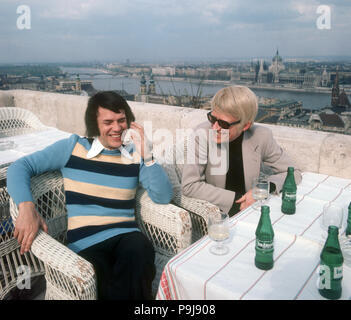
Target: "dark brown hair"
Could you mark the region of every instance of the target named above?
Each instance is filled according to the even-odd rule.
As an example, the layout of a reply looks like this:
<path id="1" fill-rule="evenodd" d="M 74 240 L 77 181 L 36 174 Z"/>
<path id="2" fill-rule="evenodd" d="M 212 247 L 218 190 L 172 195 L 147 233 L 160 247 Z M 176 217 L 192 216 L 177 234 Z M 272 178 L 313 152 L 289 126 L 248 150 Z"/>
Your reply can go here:
<path id="1" fill-rule="evenodd" d="M 101 91 L 89 98 L 87 109 L 85 113 L 85 119 L 86 131 L 87 137 L 92 137 L 100 135 L 97 122 L 97 113 L 99 107 L 107 109 L 112 111 L 116 113 L 120 113 L 122 109 L 126 116 L 128 127 L 129 128 L 131 122 L 135 121 L 135 117 L 130 107 L 125 99 L 114 91 Z"/>

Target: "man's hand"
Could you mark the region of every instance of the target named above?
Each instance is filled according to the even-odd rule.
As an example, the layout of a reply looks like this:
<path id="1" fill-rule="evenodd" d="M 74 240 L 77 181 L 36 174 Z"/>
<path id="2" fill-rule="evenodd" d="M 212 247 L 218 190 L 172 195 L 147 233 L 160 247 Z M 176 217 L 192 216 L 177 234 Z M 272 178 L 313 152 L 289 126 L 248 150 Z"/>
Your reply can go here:
<path id="1" fill-rule="evenodd" d="M 131 132 L 131 137 L 136 147 L 137 151 L 141 156 L 144 159 L 150 156 L 151 155 L 151 151 L 149 149 L 149 144 L 147 138 L 144 133 L 144 127 L 140 125 L 135 122 L 131 122 L 130 129 L 134 129 Z"/>
<path id="2" fill-rule="evenodd" d="M 44 220 L 38 213 L 35 208 L 34 203 L 29 201 L 27 202 L 23 202 L 19 204 L 19 214 L 15 225 L 14 236 L 18 242 L 21 246 L 20 253 L 22 254 L 25 252 L 29 251 L 33 241 L 36 236 L 40 227 L 46 232 L 48 232 L 48 228 Z"/>
<path id="3" fill-rule="evenodd" d="M 255 202 L 252 195 L 252 190 L 249 190 L 248 192 L 244 194 L 241 198 L 236 201 L 236 203 L 240 203 L 240 211 L 247 208 L 248 207 Z"/>

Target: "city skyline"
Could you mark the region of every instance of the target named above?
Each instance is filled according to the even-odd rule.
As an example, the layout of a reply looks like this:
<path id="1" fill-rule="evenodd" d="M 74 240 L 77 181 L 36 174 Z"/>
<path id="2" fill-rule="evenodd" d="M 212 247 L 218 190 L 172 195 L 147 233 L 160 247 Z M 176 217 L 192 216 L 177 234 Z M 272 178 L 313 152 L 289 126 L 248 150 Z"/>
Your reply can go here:
<path id="1" fill-rule="evenodd" d="M 275 0 L 262 1 L 198 0 L 187 1 L 155 0 L 114 1 L 110 0 L 45 1 L 35 0 L 22 1 L 2 0 L 0 4 L 1 17 L 0 22 L 0 63 L 78 62 L 91 61 L 106 61 L 155 62 L 185 60 L 216 60 L 273 57 L 277 48 L 282 57 L 306 57 L 351 56 L 351 21 L 351 2 L 347 0 L 337 0 L 325 2 L 317 1 L 287 0 L 283 2 Z"/>

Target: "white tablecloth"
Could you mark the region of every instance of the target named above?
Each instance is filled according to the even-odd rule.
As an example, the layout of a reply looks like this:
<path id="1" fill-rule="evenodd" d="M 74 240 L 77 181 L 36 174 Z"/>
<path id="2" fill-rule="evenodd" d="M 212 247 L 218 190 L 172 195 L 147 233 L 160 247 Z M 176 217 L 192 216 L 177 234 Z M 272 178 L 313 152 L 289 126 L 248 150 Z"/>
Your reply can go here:
<path id="1" fill-rule="evenodd" d="M 41 150 L 55 142 L 68 137 L 72 134 L 54 128 L 48 127 L 47 130 L 21 135 L 0 138 L 0 142 L 10 141 L 14 142 L 14 146 L 9 149 L 3 150 L 0 149 L 0 168 L 7 166 L 22 156 L 27 155 L 36 151 Z"/>
<path id="2" fill-rule="evenodd" d="M 351 180 L 324 175 L 306 172 L 301 183 L 298 187 L 297 202 L 297 209 L 295 215 L 286 215 L 281 212 L 281 198 L 277 196 L 271 196 L 268 203 L 271 212 L 270 216 L 275 234 L 274 245 L 274 266 L 272 270 L 264 271 L 256 268 L 254 264 L 255 250 L 255 232 L 260 215 L 259 211 L 249 208 L 230 219 L 230 238 L 226 244 L 230 249 L 230 253 L 223 256 L 215 256 L 209 252 L 209 247 L 214 243 L 206 236 L 170 260 L 166 266 L 162 275 L 158 292 L 157 299 L 301 299 L 324 299 L 319 293 L 317 288 L 318 270 L 320 255 L 325 239 L 320 223 L 323 205 L 328 202 L 339 203 L 344 209 L 344 228 L 346 225 L 347 207 L 351 200 Z M 341 299 L 351 299 L 351 268 L 344 265 L 343 291 Z"/>

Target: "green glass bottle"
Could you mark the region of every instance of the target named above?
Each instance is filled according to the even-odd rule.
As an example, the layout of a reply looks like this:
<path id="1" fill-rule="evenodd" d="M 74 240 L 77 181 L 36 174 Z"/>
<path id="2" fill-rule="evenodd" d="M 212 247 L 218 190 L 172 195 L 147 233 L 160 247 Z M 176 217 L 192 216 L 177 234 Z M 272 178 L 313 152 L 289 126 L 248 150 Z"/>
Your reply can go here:
<path id="1" fill-rule="evenodd" d="M 297 189 L 295 180 L 294 175 L 294 168 L 292 167 L 288 167 L 287 175 L 282 189 L 282 200 L 281 211 L 285 214 L 294 214 L 296 211 L 296 193 Z"/>
<path id="2" fill-rule="evenodd" d="M 351 236 L 351 201 L 348 207 L 348 211 L 347 224 L 346 230 L 345 232 L 346 236 Z"/>
<path id="3" fill-rule="evenodd" d="M 273 268 L 274 260 L 273 261 L 274 243 L 274 233 L 271 222 L 270 217 L 270 210 L 269 206 L 261 206 L 261 215 L 256 231 L 256 242 L 255 249 L 256 253 L 255 258 L 255 264 L 257 268 L 264 270 L 268 270 Z"/>
<path id="4" fill-rule="evenodd" d="M 328 236 L 320 256 L 321 261 L 319 268 L 319 281 L 318 286 L 320 294 L 324 297 L 328 299 L 338 299 L 341 297 L 342 289 L 343 267 L 343 257 L 338 238 L 339 229 L 335 226 L 329 226 L 328 231 Z"/>

